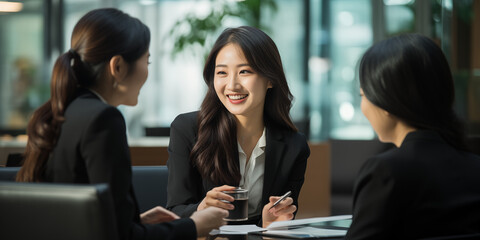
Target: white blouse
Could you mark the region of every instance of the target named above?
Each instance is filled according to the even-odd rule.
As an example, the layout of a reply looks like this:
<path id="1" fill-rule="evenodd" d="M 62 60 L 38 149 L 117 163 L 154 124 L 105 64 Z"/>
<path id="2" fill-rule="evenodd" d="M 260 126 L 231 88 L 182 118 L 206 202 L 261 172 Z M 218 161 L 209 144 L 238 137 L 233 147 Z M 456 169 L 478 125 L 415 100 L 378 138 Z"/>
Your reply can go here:
<path id="1" fill-rule="evenodd" d="M 248 195 L 248 214 L 249 218 L 256 216 L 261 215 L 262 209 L 262 197 L 264 177 L 265 159 L 265 150 L 266 144 L 265 127 L 263 133 L 253 150 L 248 163 L 247 162 L 246 155 L 238 142 L 240 170 L 241 176 L 240 186 L 241 188 L 249 190 Z"/>

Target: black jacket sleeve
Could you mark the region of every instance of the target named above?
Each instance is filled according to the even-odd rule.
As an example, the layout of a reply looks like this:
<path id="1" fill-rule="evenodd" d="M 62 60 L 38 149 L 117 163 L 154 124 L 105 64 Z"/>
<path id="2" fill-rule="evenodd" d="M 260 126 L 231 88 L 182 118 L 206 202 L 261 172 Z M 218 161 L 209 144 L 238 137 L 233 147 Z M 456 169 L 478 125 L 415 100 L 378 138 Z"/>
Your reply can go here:
<path id="1" fill-rule="evenodd" d="M 115 107 L 108 107 L 95 117 L 84 133 L 79 150 L 86 165 L 88 177 L 90 183 L 100 183 L 105 182 L 109 184 L 113 198 L 117 224 L 117 229 L 121 239 L 196 239 L 196 229 L 193 220 L 189 219 L 182 219 L 166 223 L 151 225 L 144 225 L 140 223 L 138 206 L 133 192 L 131 180 L 131 165 L 129 148 L 127 143 L 126 134 L 126 129 L 124 119 L 120 112 Z"/>
<path id="2" fill-rule="evenodd" d="M 192 149 L 196 139 L 196 113 L 186 113 L 178 116 L 171 124 L 170 140 L 168 149 L 169 157 L 167 164 L 169 172 L 167 191 L 167 208 L 181 217 L 188 217 L 196 211 L 199 203 L 204 198 L 205 194 L 202 183 L 202 179 L 198 171 L 194 168 L 190 162 L 189 155 Z"/>
<path id="3" fill-rule="evenodd" d="M 399 217 L 401 215 L 395 212 L 398 208 L 395 198 L 395 182 L 391 170 L 388 165 L 384 164 L 381 159 L 373 158 L 366 162 L 360 171 L 354 187 L 353 206 L 353 219 L 352 224 L 347 233 L 346 239 L 391 239 L 392 235 L 395 231 L 395 229 L 400 227 L 395 221 L 395 216 Z"/>

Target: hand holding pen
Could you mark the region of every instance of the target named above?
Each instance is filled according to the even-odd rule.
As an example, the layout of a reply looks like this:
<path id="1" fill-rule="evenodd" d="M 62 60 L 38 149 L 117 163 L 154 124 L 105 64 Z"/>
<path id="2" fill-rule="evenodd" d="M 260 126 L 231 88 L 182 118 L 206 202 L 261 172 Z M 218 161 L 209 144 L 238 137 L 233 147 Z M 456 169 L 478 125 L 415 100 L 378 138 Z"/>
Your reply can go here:
<path id="1" fill-rule="evenodd" d="M 291 191 L 288 191 L 288 192 L 284 194 L 284 195 L 280 197 L 281 198 L 277 200 L 269 209 L 271 209 L 276 206 L 282 201 L 284 200 L 291 195 Z"/>
<path id="2" fill-rule="evenodd" d="M 291 220 L 294 216 L 293 214 L 297 209 L 295 205 L 293 205 L 293 199 L 288 196 L 292 193 L 289 191 L 280 197 L 276 196 L 271 196 L 269 199 L 270 202 L 264 206 L 262 213 L 262 218 L 263 224 L 262 224 L 264 228 L 268 227 L 272 222 L 277 221 Z"/>

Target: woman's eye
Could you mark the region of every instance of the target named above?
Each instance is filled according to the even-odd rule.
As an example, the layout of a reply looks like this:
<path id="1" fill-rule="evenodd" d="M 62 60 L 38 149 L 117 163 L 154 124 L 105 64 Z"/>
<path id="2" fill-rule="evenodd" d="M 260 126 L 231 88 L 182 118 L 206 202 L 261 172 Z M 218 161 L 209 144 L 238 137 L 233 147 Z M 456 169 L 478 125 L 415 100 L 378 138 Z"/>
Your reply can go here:
<path id="1" fill-rule="evenodd" d="M 222 75 L 227 73 L 223 71 L 219 71 L 218 70 L 217 75 Z"/>
<path id="2" fill-rule="evenodd" d="M 240 74 L 253 73 L 251 71 L 247 70 L 242 70 L 241 69 Z"/>

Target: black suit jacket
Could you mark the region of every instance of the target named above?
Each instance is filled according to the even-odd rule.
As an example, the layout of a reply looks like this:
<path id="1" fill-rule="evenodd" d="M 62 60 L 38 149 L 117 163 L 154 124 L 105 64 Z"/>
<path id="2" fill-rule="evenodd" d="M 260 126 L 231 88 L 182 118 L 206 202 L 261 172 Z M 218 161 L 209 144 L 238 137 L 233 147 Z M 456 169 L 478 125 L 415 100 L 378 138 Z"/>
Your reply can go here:
<path id="1" fill-rule="evenodd" d="M 207 179 L 203 179 L 198 171 L 191 163 L 189 155 L 196 141 L 198 132 L 197 117 L 198 111 L 179 115 L 171 125 L 170 143 L 168 148 L 169 156 L 167 163 L 169 171 L 169 177 L 167 191 L 167 208 L 183 217 L 189 216 L 197 209 L 198 205 L 203 199 L 208 191 L 215 187 L 222 185 L 216 185 Z M 280 196 L 291 189 L 294 204 L 298 206 L 297 202 L 300 191 L 303 184 L 307 160 L 310 152 L 305 136 L 300 133 L 288 131 L 284 131 L 271 127 L 266 127 L 266 139 L 264 181 L 262 199 L 262 206 L 268 203 L 269 196 Z M 257 217 L 247 222 L 261 225 L 261 211 Z"/>
<path id="2" fill-rule="evenodd" d="M 353 221 L 345 239 L 416 239 L 430 237 L 474 233 L 480 232 L 480 157 L 470 153 L 459 151 L 448 144 L 436 133 L 431 131 L 416 131 L 408 134 L 400 147 L 386 152 L 368 160 L 361 169 L 354 188 Z"/>
<path id="3" fill-rule="evenodd" d="M 108 183 L 112 194 L 117 222 L 117 229 L 121 239 L 196 239 L 196 229 L 192 219 L 182 219 L 168 223 L 152 225 L 144 225 L 140 224 L 139 211 L 131 181 L 131 165 L 129 147 L 127 143 L 125 122 L 123 116 L 117 108 L 104 103 L 88 90 L 81 90 L 79 95 L 67 108 L 65 114 L 65 121 L 62 125 L 60 135 L 47 163 L 45 175 L 47 181 L 65 183 Z"/>

